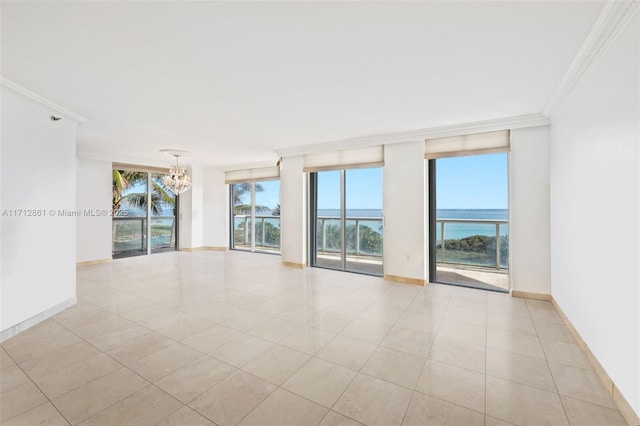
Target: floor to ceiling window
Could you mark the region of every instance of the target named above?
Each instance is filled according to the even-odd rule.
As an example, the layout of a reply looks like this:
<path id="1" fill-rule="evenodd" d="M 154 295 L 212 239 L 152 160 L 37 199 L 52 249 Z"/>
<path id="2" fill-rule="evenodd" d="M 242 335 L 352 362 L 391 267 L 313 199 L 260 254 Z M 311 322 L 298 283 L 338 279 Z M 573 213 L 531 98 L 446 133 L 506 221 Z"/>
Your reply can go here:
<path id="1" fill-rule="evenodd" d="M 257 182 L 240 182 L 230 184 L 230 202 L 232 219 L 231 228 L 231 249 L 276 253 L 280 253 L 280 180 L 268 180 Z"/>
<path id="2" fill-rule="evenodd" d="M 162 179 L 164 174 L 157 171 L 132 170 L 119 168 L 113 168 L 113 175 L 112 257 L 117 258 L 134 256 L 176 250 L 178 238 L 178 197 L 163 186 Z"/>
<path id="3" fill-rule="evenodd" d="M 509 290 L 509 263 L 508 152 L 495 153 L 499 148 L 492 148 L 488 154 L 478 150 L 453 150 L 429 160 L 430 200 L 430 281 L 505 292 Z M 508 137 L 505 142 L 508 148 Z"/>
<path id="4" fill-rule="evenodd" d="M 382 167 L 370 168 L 346 169 L 314 172 L 310 174 L 311 202 L 311 242 L 310 246 L 312 266 L 376 275 L 383 275 L 382 250 L 383 235 L 382 186 Z"/>

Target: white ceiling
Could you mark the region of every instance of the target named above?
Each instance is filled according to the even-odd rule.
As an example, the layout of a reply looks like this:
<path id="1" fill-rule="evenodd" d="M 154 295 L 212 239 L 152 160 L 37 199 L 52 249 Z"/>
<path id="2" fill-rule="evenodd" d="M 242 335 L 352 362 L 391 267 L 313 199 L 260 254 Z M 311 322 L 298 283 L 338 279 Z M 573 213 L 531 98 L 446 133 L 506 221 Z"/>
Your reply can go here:
<path id="1" fill-rule="evenodd" d="M 343 139 L 541 112 L 549 101 L 605 4 L 597 1 L 421 2 L 80 2 L 1 2 L 1 74 L 6 78 L 87 118 L 78 131 L 78 152 L 114 160 L 164 161 L 158 151 L 163 148 L 187 149 L 195 154 L 187 162 L 216 166 L 271 161 L 276 150 Z"/>

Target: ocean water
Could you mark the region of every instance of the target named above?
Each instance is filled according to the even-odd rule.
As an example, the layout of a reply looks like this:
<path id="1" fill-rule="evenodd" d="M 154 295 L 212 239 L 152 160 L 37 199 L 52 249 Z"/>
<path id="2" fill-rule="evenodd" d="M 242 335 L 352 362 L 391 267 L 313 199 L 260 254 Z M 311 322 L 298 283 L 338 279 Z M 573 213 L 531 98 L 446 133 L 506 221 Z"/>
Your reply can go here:
<path id="1" fill-rule="evenodd" d="M 508 209 L 437 209 L 437 219 L 502 220 L 508 220 Z M 496 236 L 496 224 L 455 223 L 445 223 L 445 239 L 459 239 L 475 235 Z M 357 217 L 360 218 L 382 218 L 382 209 L 347 209 L 346 214 L 347 218 Z M 318 217 L 340 218 L 340 209 L 318 209 Z M 508 235 L 508 224 L 502 224 L 500 227 L 500 236 Z M 439 224 L 436 227 L 436 239 L 440 241 L 441 235 L 441 228 Z"/>

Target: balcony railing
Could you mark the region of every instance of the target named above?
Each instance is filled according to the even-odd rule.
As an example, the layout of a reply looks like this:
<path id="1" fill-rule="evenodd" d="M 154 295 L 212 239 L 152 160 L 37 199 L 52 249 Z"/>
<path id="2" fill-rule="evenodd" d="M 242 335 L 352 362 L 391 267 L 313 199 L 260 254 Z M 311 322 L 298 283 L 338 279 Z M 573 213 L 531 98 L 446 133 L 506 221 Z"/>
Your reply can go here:
<path id="1" fill-rule="evenodd" d="M 382 258 L 383 224 L 383 218 L 359 217 L 347 217 L 345 220 L 345 230 L 346 254 L 353 256 L 364 256 L 378 258 Z M 317 219 L 317 244 L 316 249 L 318 253 L 325 254 L 339 254 L 341 251 L 340 241 L 341 235 L 340 227 L 341 223 L 340 219 L 335 217 L 319 216 Z"/>
<path id="2" fill-rule="evenodd" d="M 491 267 L 500 270 L 509 268 L 508 243 L 508 220 L 460 219 L 436 219 L 436 262 L 440 263 L 487 267 Z"/>
<path id="3" fill-rule="evenodd" d="M 269 251 L 279 251 L 280 247 L 280 217 L 271 215 L 255 215 L 256 225 L 255 229 L 256 235 L 255 244 L 256 242 L 256 248 Z M 251 215 L 234 215 L 234 246 L 237 247 L 247 248 L 251 247 Z"/>
<path id="4" fill-rule="evenodd" d="M 147 248 L 146 244 L 147 240 L 147 217 L 113 217 L 112 222 L 112 253 L 117 254 L 128 252 L 145 252 Z M 175 216 L 151 216 L 151 247 L 152 251 L 175 247 Z"/>

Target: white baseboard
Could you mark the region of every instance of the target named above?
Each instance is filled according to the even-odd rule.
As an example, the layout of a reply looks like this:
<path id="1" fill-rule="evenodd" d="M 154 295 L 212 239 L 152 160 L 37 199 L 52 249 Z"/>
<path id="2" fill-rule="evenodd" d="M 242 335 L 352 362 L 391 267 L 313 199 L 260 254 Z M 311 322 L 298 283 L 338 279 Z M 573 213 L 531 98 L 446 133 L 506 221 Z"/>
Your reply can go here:
<path id="1" fill-rule="evenodd" d="M 75 305 L 77 301 L 77 297 L 75 296 L 30 318 L 23 321 L 7 329 L 0 332 L 0 343 L 30 328 L 69 307 Z"/>

